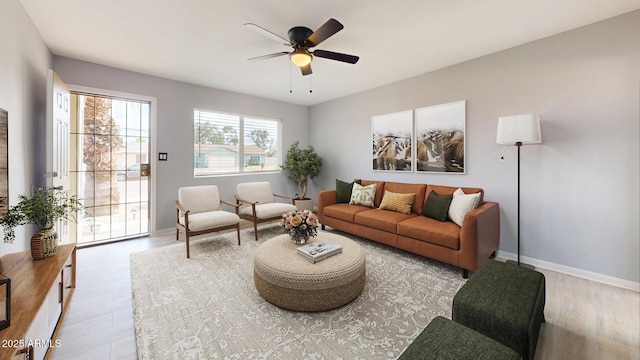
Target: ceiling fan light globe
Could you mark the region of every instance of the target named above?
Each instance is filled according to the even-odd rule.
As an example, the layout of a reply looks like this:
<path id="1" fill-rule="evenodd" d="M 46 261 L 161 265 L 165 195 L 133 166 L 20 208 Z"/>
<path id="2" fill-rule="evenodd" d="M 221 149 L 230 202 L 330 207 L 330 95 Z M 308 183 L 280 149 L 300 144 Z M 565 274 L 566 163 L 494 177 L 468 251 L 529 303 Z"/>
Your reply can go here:
<path id="1" fill-rule="evenodd" d="M 292 63 L 299 67 L 303 67 L 309 65 L 312 60 L 312 55 L 308 52 L 304 50 L 300 49 L 297 49 L 292 52 L 290 56 L 290 61 L 291 59 Z"/>

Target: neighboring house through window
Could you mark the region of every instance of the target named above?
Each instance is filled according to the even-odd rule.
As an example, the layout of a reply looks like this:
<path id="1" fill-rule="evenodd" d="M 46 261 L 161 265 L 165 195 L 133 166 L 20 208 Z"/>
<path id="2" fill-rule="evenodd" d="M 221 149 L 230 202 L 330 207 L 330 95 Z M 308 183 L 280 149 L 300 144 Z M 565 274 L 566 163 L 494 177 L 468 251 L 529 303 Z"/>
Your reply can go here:
<path id="1" fill-rule="evenodd" d="M 279 145 L 281 129 L 281 120 L 236 114 L 225 113 L 195 109 L 194 114 L 194 177 L 230 174 L 279 171 L 280 153 Z"/>

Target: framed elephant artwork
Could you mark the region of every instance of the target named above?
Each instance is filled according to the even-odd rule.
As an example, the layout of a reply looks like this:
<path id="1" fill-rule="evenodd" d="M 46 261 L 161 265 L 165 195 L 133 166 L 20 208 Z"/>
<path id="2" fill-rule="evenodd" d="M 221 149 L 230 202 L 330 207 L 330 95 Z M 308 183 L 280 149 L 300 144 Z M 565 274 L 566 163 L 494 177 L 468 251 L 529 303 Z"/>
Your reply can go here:
<path id="1" fill-rule="evenodd" d="M 377 171 L 406 172 L 413 172 L 413 155 L 412 151 L 413 133 L 413 110 L 399 112 L 376 116 L 372 116 L 372 170 Z"/>
<path id="2" fill-rule="evenodd" d="M 465 143 L 466 101 L 459 101 L 450 103 L 426 107 L 415 110 L 415 121 L 416 171 L 420 173 L 428 172 L 435 173 L 465 174 L 465 158 L 466 148 Z"/>

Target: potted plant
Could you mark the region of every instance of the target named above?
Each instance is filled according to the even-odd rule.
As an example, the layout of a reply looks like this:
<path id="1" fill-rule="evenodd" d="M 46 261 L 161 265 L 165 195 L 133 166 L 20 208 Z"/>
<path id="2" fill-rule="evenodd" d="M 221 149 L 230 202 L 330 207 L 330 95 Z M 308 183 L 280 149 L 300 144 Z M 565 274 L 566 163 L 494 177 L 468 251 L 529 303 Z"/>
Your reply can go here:
<path id="1" fill-rule="evenodd" d="M 80 209 L 82 205 L 76 196 L 69 196 L 67 192 L 59 189 L 33 188 L 31 198 L 20 194 L 18 204 L 8 208 L 7 212 L 0 218 L 0 223 L 4 231 L 4 243 L 12 243 L 15 239 L 15 227 L 20 225 L 31 224 L 35 225 L 38 229 L 31 239 L 32 258 L 40 259 L 56 254 L 58 235 L 53 226 L 60 220 L 75 220 L 76 211 Z"/>
<path id="2" fill-rule="evenodd" d="M 320 169 L 322 165 L 322 158 L 317 154 L 312 146 L 308 146 L 307 149 L 300 149 L 298 140 L 290 146 L 283 164 L 281 168 L 289 172 L 288 178 L 294 182 L 298 186 L 299 192 L 296 201 L 296 206 L 301 210 L 313 210 L 313 199 L 306 198 L 307 186 L 307 181 L 319 175 Z"/>

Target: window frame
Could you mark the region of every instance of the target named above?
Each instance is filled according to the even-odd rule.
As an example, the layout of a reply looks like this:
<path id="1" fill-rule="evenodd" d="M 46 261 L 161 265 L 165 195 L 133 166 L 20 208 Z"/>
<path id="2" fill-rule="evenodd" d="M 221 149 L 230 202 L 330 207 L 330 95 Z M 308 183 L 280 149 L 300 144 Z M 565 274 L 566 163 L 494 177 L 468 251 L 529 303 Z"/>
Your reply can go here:
<path id="1" fill-rule="evenodd" d="M 192 165 L 194 178 L 254 175 L 260 174 L 281 173 L 282 155 L 282 119 L 264 116 L 260 116 L 199 108 L 194 108 L 193 115 L 193 158 Z M 235 171 L 220 171 L 214 168 L 202 167 L 197 166 L 200 161 L 201 153 L 199 146 L 212 144 L 203 144 L 199 142 L 199 132 L 197 128 L 202 120 L 201 112 L 210 114 L 214 117 L 218 115 L 234 117 L 238 117 L 238 124 L 237 128 L 238 132 L 238 159 Z M 251 154 L 247 155 L 246 146 L 256 145 L 252 143 L 246 145 L 245 124 L 245 120 L 258 120 L 271 121 L 276 124 L 275 155 L 275 168 L 272 167 L 266 170 L 260 169 L 254 169 L 248 170 L 244 160 L 247 156 L 251 157 Z M 209 169 L 209 171 L 198 171 L 198 169 Z"/>

